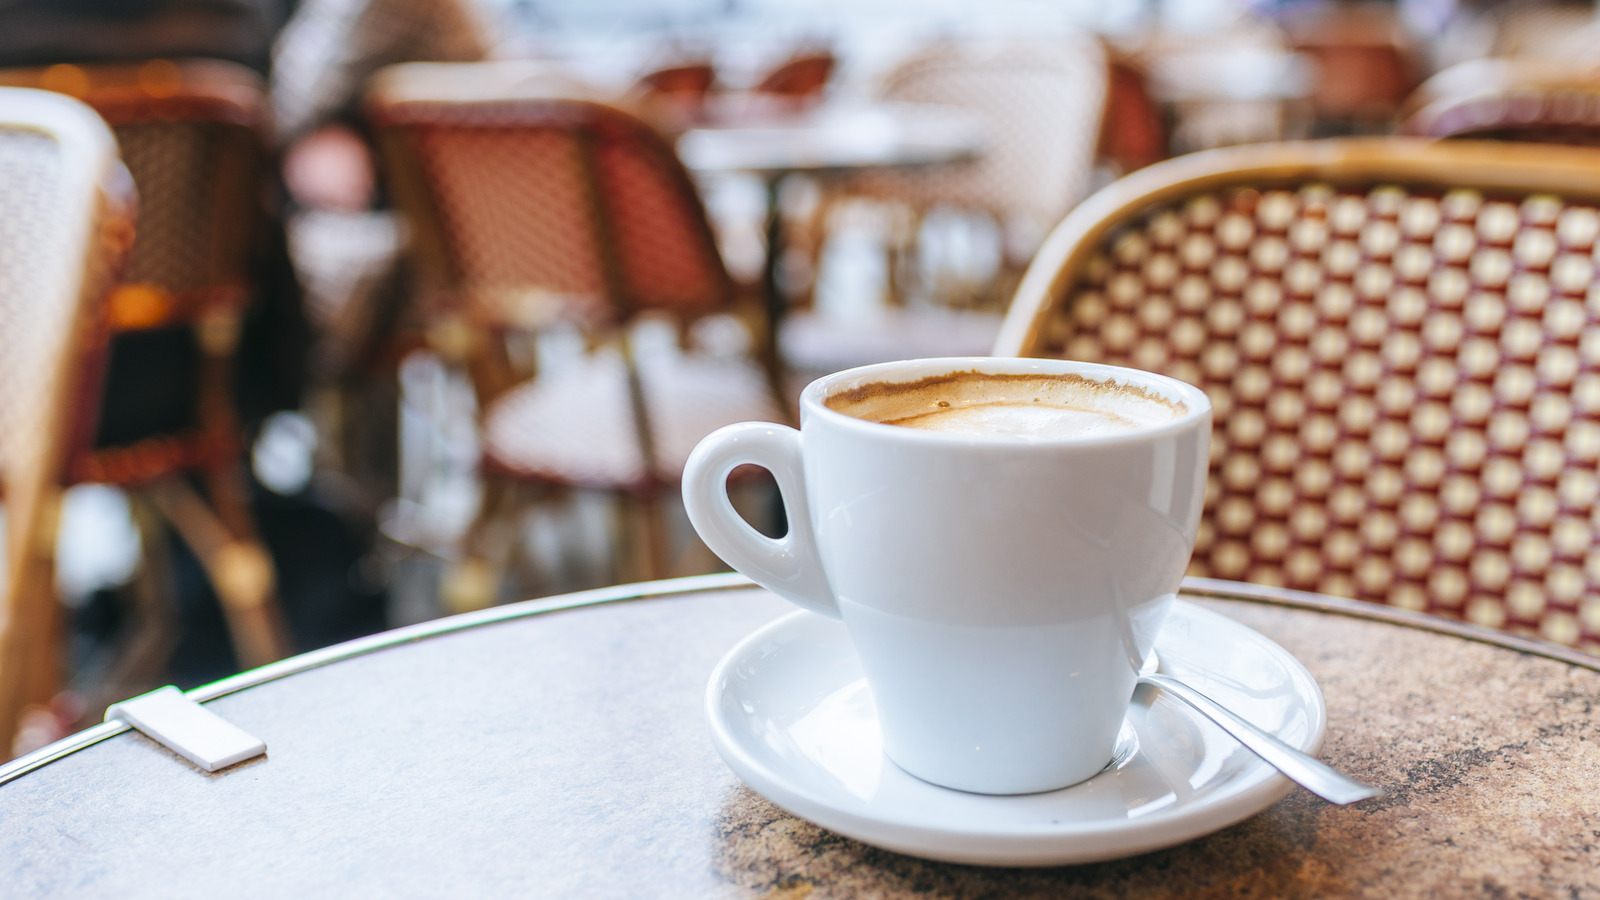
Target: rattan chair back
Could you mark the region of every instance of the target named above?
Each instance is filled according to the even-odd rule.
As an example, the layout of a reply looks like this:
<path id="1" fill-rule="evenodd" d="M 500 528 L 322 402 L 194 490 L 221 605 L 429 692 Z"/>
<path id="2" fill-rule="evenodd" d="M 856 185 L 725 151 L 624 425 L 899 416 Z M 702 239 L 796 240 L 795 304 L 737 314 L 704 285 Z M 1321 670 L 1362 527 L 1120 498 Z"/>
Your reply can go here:
<path id="1" fill-rule="evenodd" d="M 101 300 L 132 239 L 132 187 L 118 160 L 115 139 L 102 120 L 81 103 L 47 92 L 0 87 L 0 382 L 7 386 L 0 400 L 0 479 L 6 512 L 5 571 L 0 611 L 0 757 L 8 757 L 21 715 L 30 707 L 48 703 L 62 686 L 60 607 L 54 591 L 53 552 L 60 491 L 70 453 L 88 441 L 83 427 L 96 392 L 106 340 Z"/>
<path id="2" fill-rule="evenodd" d="M 1113 184 L 1080 206 L 1053 232 L 1020 286 L 995 352 L 1081 359 L 1163 372 L 1205 388 L 1217 408 L 1208 504 L 1190 573 L 1378 601 L 1600 650 L 1600 354 L 1600 152 L 1583 148 L 1369 139 L 1227 148 L 1161 163 Z"/>
<path id="3" fill-rule="evenodd" d="M 43 88 L 74 96 L 95 109 L 112 128 L 140 195 L 140 226 L 126 272 L 108 304 L 112 327 L 118 333 L 194 329 L 201 359 L 195 384 L 148 386 L 187 393 L 160 404 L 162 412 L 149 422 L 103 423 L 96 450 L 73 461 L 74 480 L 133 484 L 237 455 L 241 441 L 231 388 L 233 358 L 246 309 L 253 299 L 258 249 L 265 218 L 263 183 L 269 120 L 263 79 L 244 67 L 220 61 L 159 59 L 141 63 L 0 70 L 0 84 Z"/>
<path id="4" fill-rule="evenodd" d="M 446 65 L 400 66 L 384 72 L 369 97 L 368 114 L 379 138 L 398 204 L 408 219 L 433 300 L 487 328 L 535 329 L 564 318 L 591 326 L 622 322 L 649 310 L 689 318 L 727 309 L 735 296 L 696 190 L 670 144 L 650 126 L 624 109 L 584 97 L 528 89 L 525 81 L 506 77 L 503 65 L 457 64 L 452 71 L 473 91 L 440 90 L 430 74 Z"/>

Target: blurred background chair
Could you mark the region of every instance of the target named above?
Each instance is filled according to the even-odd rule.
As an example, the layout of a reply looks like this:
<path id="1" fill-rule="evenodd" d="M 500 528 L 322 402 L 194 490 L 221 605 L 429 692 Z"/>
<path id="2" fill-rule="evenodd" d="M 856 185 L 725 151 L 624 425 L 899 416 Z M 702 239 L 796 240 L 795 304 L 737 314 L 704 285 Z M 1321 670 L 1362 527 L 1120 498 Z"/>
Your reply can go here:
<path id="1" fill-rule="evenodd" d="M 268 115 L 262 78 L 240 65 L 214 60 L 153 60 L 141 63 L 0 70 L 0 84 L 34 86 L 75 96 L 96 110 L 112 127 L 140 195 L 140 228 L 123 278 L 107 301 L 113 335 L 106 392 L 92 450 L 73 460 L 70 480 L 117 485 L 128 490 L 146 557 L 137 618 L 148 626 L 138 631 L 141 649 L 122 657 L 122 671 L 107 676 L 113 683 L 158 677 L 178 635 L 172 627 L 174 590 L 164 558 L 168 525 L 199 560 L 221 606 L 238 664 L 250 669 L 291 653 L 289 634 L 276 596 L 274 564 L 257 533 L 249 502 L 249 482 L 244 463 L 248 439 L 240 416 L 238 366 L 243 326 L 272 279 L 264 264 Z M 296 360 L 269 360 L 264 365 L 293 365 Z"/>
<path id="2" fill-rule="evenodd" d="M 0 475 L 5 514 L 4 577 L 0 627 L 0 756 L 9 756 L 22 719 L 32 710 L 42 714 L 64 685 L 62 610 L 55 593 L 54 551 L 60 499 L 71 457 L 87 451 L 105 357 L 106 325 L 102 300 L 132 240 L 132 187 L 118 160 L 115 140 L 103 121 L 83 104 L 46 91 L 0 88 L 0 345 L 0 377 L 7 386 L 0 409 Z"/>
<path id="3" fill-rule="evenodd" d="M 821 97 L 833 74 L 837 62 L 833 53 L 824 49 L 808 49 L 798 51 L 762 75 L 750 89 L 758 94 L 781 98 L 794 102 L 813 101 Z"/>
<path id="4" fill-rule="evenodd" d="M 1217 409 L 1208 502 L 1190 573 L 1391 603 L 1600 651 L 1600 342 L 1593 299 L 1600 291 L 1594 257 L 1600 230 L 1600 152 L 1584 148 L 1388 139 L 1342 140 L 1229 148 L 1160 163 L 1117 182 L 1083 204 L 1051 235 L 1020 288 L 995 352 L 1123 364 L 1168 374 L 1205 388 Z"/>
<path id="5" fill-rule="evenodd" d="M 526 487 L 539 496 L 574 488 L 598 489 L 616 497 L 634 523 L 622 531 L 614 559 L 620 570 L 659 576 L 672 566 L 663 501 L 670 502 L 686 457 L 698 439 L 723 424 L 750 419 L 781 421 L 787 417 L 775 385 L 775 364 L 760 341 L 759 304 L 745 299 L 723 267 L 698 195 L 669 143 L 642 121 L 616 107 L 586 99 L 533 95 L 493 63 L 461 66 L 479 96 L 441 95 L 429 66 L 394 67 L 381 75 L 369 98 L 369 113 L 399 205 L 413 232 L 415 318 L 440 358 L 471 373 L 486 489 L 476 520 L 464 536 L 464 561 L 444 591 L 452 609 L 486 604 L 499 596 L 499 575 L 516 556 Z M 652 342 L 640 327 L 650 321 L 662 326 Z"/>
<path id="6" fill-rule="evenodd" d="M 1294 50 L 1285 31 L 1275 22 L 1243 14 L 1230 18 L 1182 25 L 1159 22 L 1110 39 L 1117 60 L 1141 78 L 1145 92 L 1157 105 L 1166 127 L 1168 153 L 1174 155 L 1222 146 L 1305 137 L 1314 125 L 1311 101 L 1315 78 L 1307 59 Z M 1123 114 L 1112 109 L 1113 122 Z"/>
<path id="7" fill-rule="evenodd" d="M 1108 89 L 1108 60 L 1099 42 L 1088 36 L 1058 36 L 1039 41 L 941 42 L 924 48 L 886 74 L 876 93 L 878 99 L 891 102 L 946 104 L 971 110 L 984 117 L 988 141 L 980 159 L 969 165 L 923 172 L 872 172 L 843 183 L 832 192 L 831 202 L 862 198 L 904 206 L 912 215 L 906 238 L 914 241 L 926 215 L 939 206 L 988 216 L 1000 230 L 1003 269 L 1024 264 L 1044 233 L 1088 192 Z"/>
<path id="8" fill-rule="evenodd" d="M 1089 35 L 1059 35 L 1040 40 L 940 41 L 923 46 L 886 73 L 872 93 L 880 102 L 941 104 L 969 110 L 982 118 L 985 143 L 978 158 L 967 163 L 919 169 L 875 170 L 827 181 L 807 227 L 816 278 L 812 293 L 826 290 L 830 257 L 861 245 L 885 247 L 882 311 L 877 316 L 846 309 L 833 316 L 821 300 L 786 320 L 781 351 L 786 364 L 803 373 L 821 373 L 884 359 L 981 352 L 998 326 L 998 309 L 1039 240 L 1090 188 L 1109 88 L 1109 63 L 1101 44 Z"/>
<path id="9" fill-rule="evenodd" d="M 1331 3 L 1307 5 L 1297 14 L 1292 6 L 1283 23 L 1292 49 L 1310 62 L 1312 81 L 1309 102 L 1317 136 L 1391 133 L 1401 104 L 1421 80 L 1422 63 L 1419 49 L 1408 33 L 1395 4 L 1365 0 L 1339 0 Z"/>
<path id="10" fill-rule="evenodd" d="M 1439 138 L 1456 137 L 1600 146 L 1600 56 L 1590 62 L 1560 59 L 1488 58 L 1461 63 L 1439 72 L 1420 86 L 1407 102 L 1407 113 L 1399 128 L 1402 134 Z"/>

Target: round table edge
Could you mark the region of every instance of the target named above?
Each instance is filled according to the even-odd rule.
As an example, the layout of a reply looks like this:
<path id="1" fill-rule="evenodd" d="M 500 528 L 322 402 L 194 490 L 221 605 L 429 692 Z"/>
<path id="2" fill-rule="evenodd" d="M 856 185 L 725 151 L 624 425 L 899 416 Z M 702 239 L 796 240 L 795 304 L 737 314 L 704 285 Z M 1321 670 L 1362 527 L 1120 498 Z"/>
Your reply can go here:
<path id="1" fill-rule="evenodd" d="M 757 585 L 739 573 L 719 573 L 621 585 L 519 602 L 406 626 L 290 657 L 185 692 L 189 699 L 201 703 L 308 670 L 398 646 L 489 625 L 571 609 L 688 594 L 751 589 Z M 1248 602 L 1309 610 L 1386 623 L 1494 645 L 1600 672 L 1600 657 L 1563 645 L 1396 607 L 1302 591 L 1209 578 L 1186 577 L 1179 590 L 1186 597 Z M 0 765 L 0 786 L 59 759 L 129 730 L 132 726 L 114 718 Z"/>

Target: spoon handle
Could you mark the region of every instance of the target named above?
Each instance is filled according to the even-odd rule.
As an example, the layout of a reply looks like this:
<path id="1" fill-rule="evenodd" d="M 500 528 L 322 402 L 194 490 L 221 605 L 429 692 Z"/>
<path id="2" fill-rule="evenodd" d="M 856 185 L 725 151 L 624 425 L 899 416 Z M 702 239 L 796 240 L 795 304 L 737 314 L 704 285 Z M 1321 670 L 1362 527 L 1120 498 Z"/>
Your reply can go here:
<path id="1" fill-rule="evenodd" d="M 1228 733 L 1263 760 L 1311 792 L 1335 804 L 1348 804 L 1383 795 L 1382 789 L 1351 778 L 1257 727 L 1197 690 L 1170 676 L 1159 674 L 1141 674 L 1138 683 L 1158 688 L 1181 700 Z"/>

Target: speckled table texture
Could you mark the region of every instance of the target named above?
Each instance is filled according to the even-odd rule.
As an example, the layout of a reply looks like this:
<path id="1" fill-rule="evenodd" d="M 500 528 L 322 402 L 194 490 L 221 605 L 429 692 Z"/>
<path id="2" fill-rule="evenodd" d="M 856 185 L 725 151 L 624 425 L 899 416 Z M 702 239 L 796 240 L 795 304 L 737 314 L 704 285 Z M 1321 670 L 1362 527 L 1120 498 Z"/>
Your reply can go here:
<path id="1" fill-rule="evenodd" d="M 1233 601 L 1198 601 L 1268 635 L 1304 661 L 1325 692 L 1329 720 L 1322 758 L 1389 789 L 1385 798 L 1336 808 L 1299 789 L 1244 823 L 1170 849 L 1109 863 L 1051 869 L 998 869 L 933 863 L 872 848 L 790 816 L 743 787 L 715 754 L 702 720 L 702 688 L 713 665 L 740 637 L 789 608 L 762 591 L 736 589 L 550 613 L 425 640 L 285 678 L 218 699 L 208 706 L 269 743 L 268 757 L 207 776 L 135 732 L 99 743 L 0 787 L 0 896 L 141 897 L 866 897 L 1533 897 L 1600 898 L 1600 672 L 1452 636 L 1320 612 Z"/>

